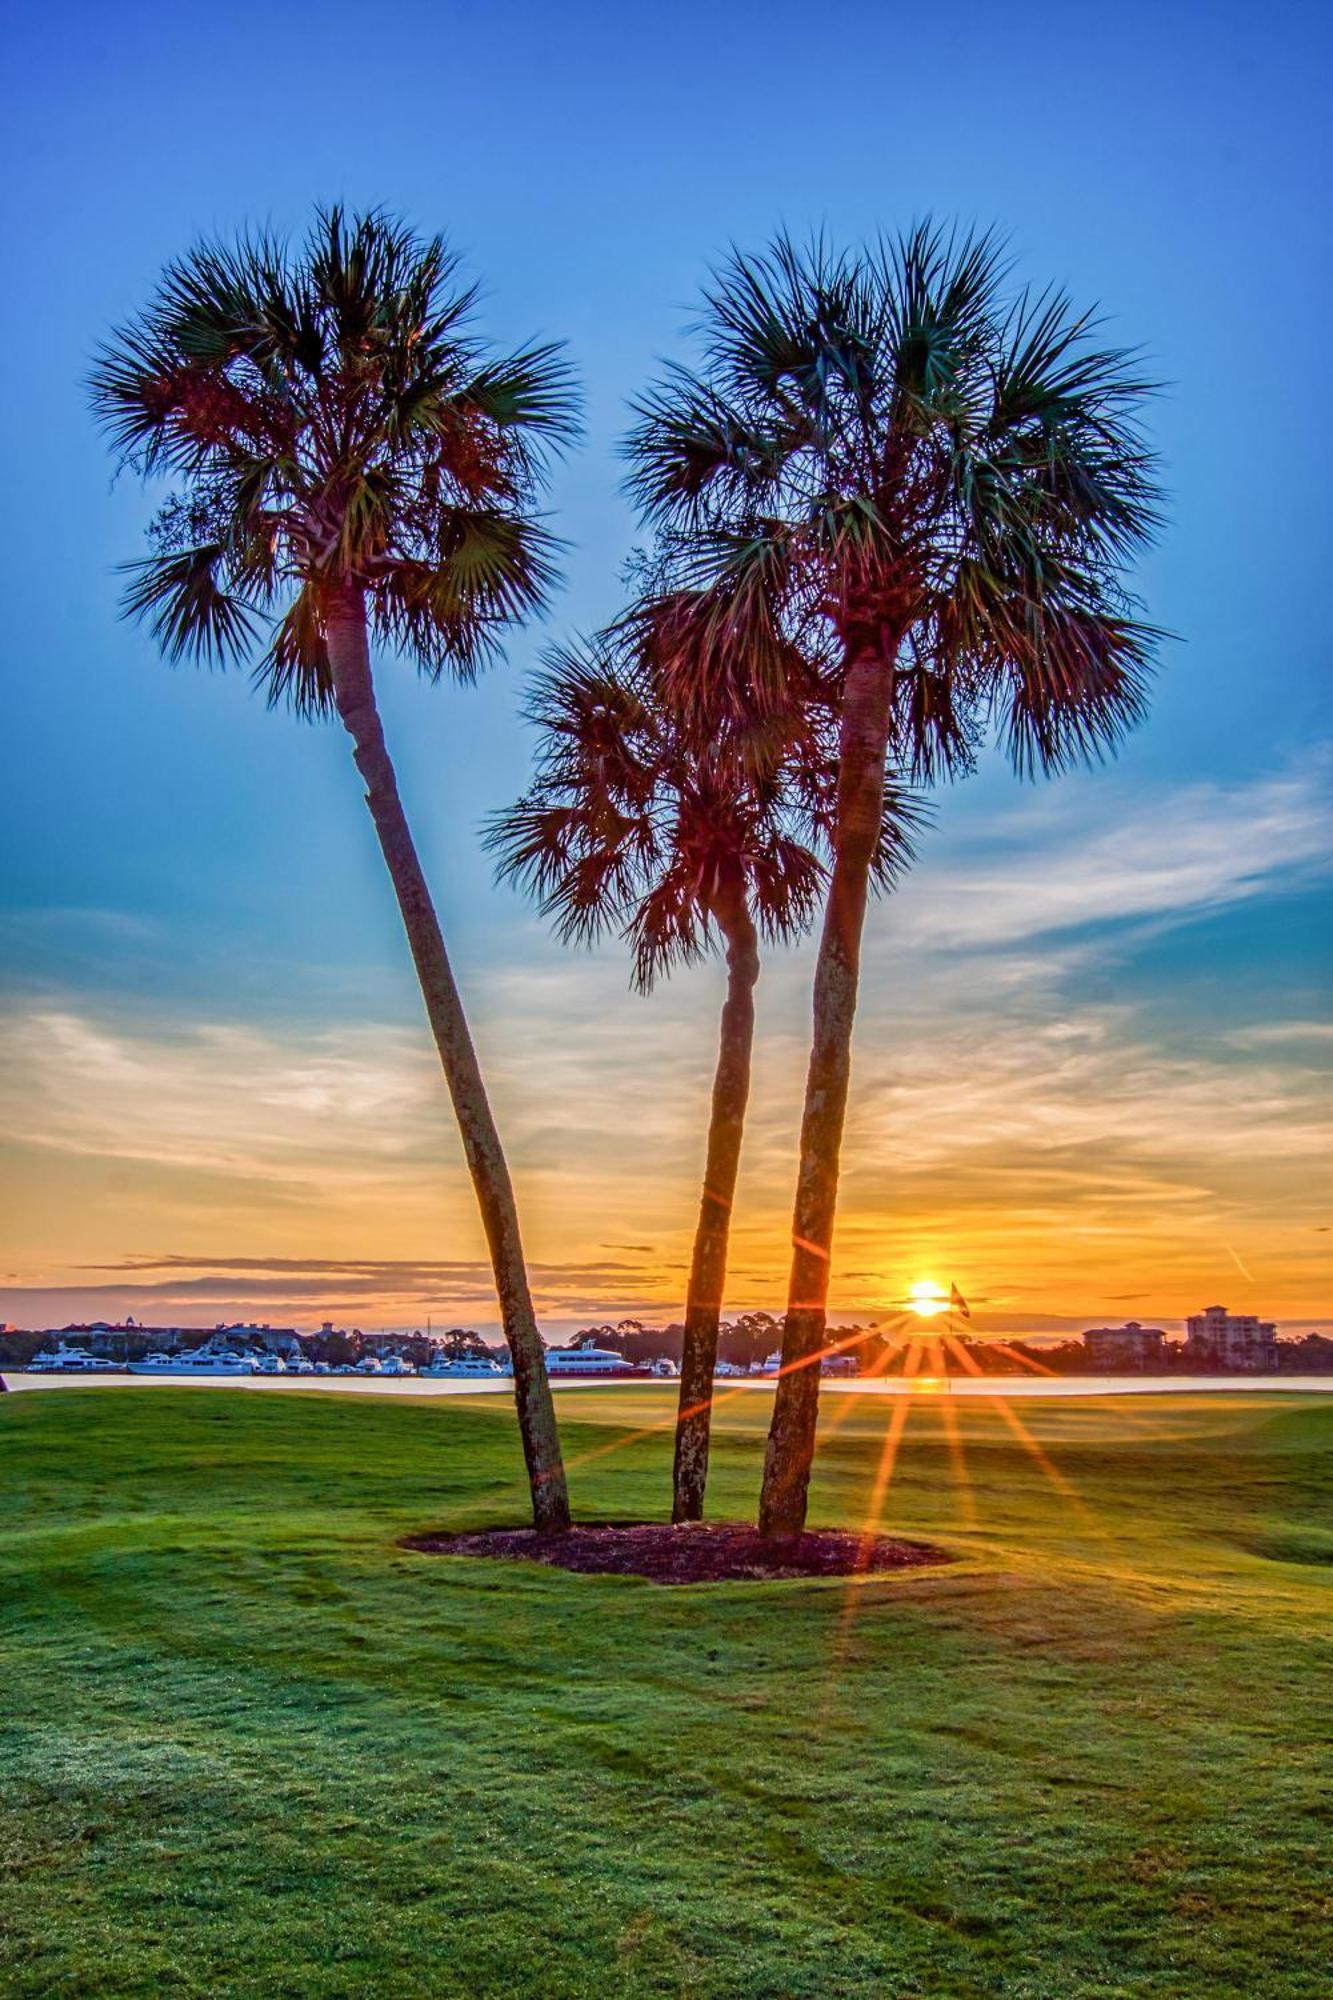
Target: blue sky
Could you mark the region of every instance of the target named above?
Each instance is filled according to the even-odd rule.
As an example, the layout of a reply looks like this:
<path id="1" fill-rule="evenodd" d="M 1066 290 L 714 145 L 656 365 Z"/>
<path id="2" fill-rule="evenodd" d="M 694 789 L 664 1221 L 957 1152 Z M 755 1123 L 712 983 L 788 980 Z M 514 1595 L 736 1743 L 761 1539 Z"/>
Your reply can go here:
<path id="1" fill-rule="evenodd" d="M 516 701 L 542 640 L 606 618 L 635 535 L 614 452 L 629 397 L 676 352 L 710 260 L 786 227 L 852 242 L 930 212 L 1007 230 L 1021 274 L 1097 302 L 1167 385 L 1153 421 L 1170 495 L 1167 533 L 1136 581 L 1155 620 L 1173 630 L 1151 716 L 1113 770 L 1023 790 L 996 764 L 948 796 L 902 910 L 880 910 L 858 1060 L 866 1122 L 852 1129 L 846 1266 L 874 1273 L 844 1298 L 858 1308 L 945 1257 L 1012 1315 L 1098 1312 L 1136 1259 L 1163 1317 L 1184 1310 L 1213 1267 L 1232 1294 L 1311 1318 L 1328 1302 L 1318 1146 L 1330 987 L 1327 392 L 1330 29 L 1315 7 L 1032 7 L 538 6 L 200 7 L 28 7 L 13 27 L 3 114 L 10 304 L 2 523 L 8 600 L 2 944 L 10 1221 L 0 1252 L 0 1317 L 82 1310 L 337 1310 L 400 1319 L 453 1308 L 487 1319 L 486 1288 L 419 1265 L 476 1266 L 480 1241 L 420 1048 L 419 1008 L 340 733 L 267 714 L 240 677 L 167 670 L 116 614 L 116 563 L 137 553 L 146 499 L 111 471 L 80 386 L 100 332 L 143 302 L 164 261 L 199 235 L 257 221 L 299 231 L 315 199 L 384 204 L 450 237 L 485 284 L 485 324 L 501 340 L 562 336 L 586 388 L 587 434 L 551 491 L 568 577 L 544 629 L 515 634 L 507 666 L 478 691 L 426 690 L 384 663 L 382 694 L 403 783 L 511 1129 L 521 1189 L 554 1318 L 623 1305 L 675 1310 L 711 1055 L 715 981 L 699 974 L 651 1006 L 628 998 L 618 955 L 570 960 L 488 876 L 476 824 L 523 785 L 529 752 Z M 1011 1165 L 988 1179 L 969 1145 L 908 1171 L 901 1134 L 910 1076 L 944 1103 L 913 1008 L 928 994 L 928 1015 L 992 1057 L 1012 1033 L 1020 1102 L 1045 1105 L 1065 1192 L 1037 1201 L 1052 1166 L 980 1081 L 967 1120 Z M 751 1185 L 754 1248 L 743 1303 L 778 1294 L 808 961 L 798 954 L 768 978 Z M 247 1080 L 308 1072 L 306 1152 L 284 1162 L 263 1090 L 233 1119 Z M 613 1240 L 598 1232 L 607 1170 L 632 1114 L 647 1157 L 621 1175 Z M 1090 1071 L 1039 1053 L 1059 1026 L 1097 1041 Z M 381 1277 L 316 1282 L 351 1235 Z M 1090 1231 L 1092 1262 L 1034 1246 Z M 1031 1286 L 996 1246 L 1026 1241 Z"/>

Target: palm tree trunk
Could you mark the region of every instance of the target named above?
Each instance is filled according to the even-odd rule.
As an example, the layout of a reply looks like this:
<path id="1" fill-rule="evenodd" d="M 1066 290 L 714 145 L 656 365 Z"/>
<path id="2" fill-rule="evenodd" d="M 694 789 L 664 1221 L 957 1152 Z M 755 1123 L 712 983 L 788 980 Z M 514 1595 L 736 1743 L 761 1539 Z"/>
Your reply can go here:
<path id="1" fill-rule="evenodd" d="M 436 914 L 405 815 L 377 709 L 370 664 L 364 596 L 361 589 L 348 585 L 329 597 L 326 638 L 337 710 L 353 742 L 355 759 L 413 955 L 430 1025 L 450 1092 L 489 1246 L 505 1335 L 512 1360 L 518 1418 L 531 1492 L 534 1526 L 545 1532 L 563 1531 L 570 1523 L 567 1489 L 544 1353 L 531 1299 L 512 1184 Z"/>
<path id="2" fill-rule="evenodd" d="M 709 1453 L 713 1387 L 730 1226 L 749 1089 L 755 1014 L 754 994 L 760 970 L 757 933 L 743 892 L 716 914 L 727 941 L 728 989 L 721 1017 L 719 1051 L 713 1086 L 704 1183 L 695 1237 L 687 1298 L 673 1474 L 673 1521 L 678 1523 L 702 1519 Z"/>
<path id="3" fill-rule="evenodd" d="M 848 669 L 842 711 L 835 853 L 815 975 L 812 1040 L 803 1115 L 788 1298 L 779 1377 L 766 1451 L 759 1519 L 761 1532 L 772 1539 L 799 1534 L 804 1526 L 814 1448 L 841 1146 L 849 1084 L 851 1043 L 858 988 L 861 941 L 872 865 L 880 830 L 893 689 L 893 653 L 878 648 L 855 657 Z"/>

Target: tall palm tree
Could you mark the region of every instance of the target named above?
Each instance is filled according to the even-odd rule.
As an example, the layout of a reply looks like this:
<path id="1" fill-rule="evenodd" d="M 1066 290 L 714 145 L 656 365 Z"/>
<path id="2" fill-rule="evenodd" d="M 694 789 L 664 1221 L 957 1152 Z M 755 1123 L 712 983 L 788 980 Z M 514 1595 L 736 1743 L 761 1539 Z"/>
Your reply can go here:
<path id="1" fill-rule="evenodd" d="M 1140 714 L 1155 634 L 1137 618 L 1122 577 L 1157 522 L 1154 466 L 1139 424 L 1148 385 L 1129 354 L 1097 344 L 1092 323 L 1057 293 L 1013 293 L 994 240 L 952 236 L 928 224 L 862 255 L 841 255 L 780 240 L 763 257 L 734 256 L 707 293 L 701 367 L 676 370 L 640 404 L 630 442 L 631 486 L 646 516 L 673 539 L 676 580 L 690 586 L 697 609 L 677 621 L 669 675 L 682 691 L 730 689 L 738 700 L 779 700 L 791 657 L 815 640 L 833 649 L 840 669 L 838 788 L 833 866 L 818 955 L 783 1357 L 766 1457 L 759 1523 L 769 1536 L 799 1532 L 806 1515 L 863 923 L 887 765 L 929 781 L 993 727 L 1020 772 L 1049 772 L 1104 755 Z"/>
<path id="2" fill-rule="evenodd" d="M 122 463 L 172 485 L 149 531 L 151 555 L 134 566 L 125 608 L 146 620 L 169 658 L 225 663 L 256 655 L 254 677 L 270 698 L 312 719 L 336 714 L 346 729 L 403 920 L 485 1227 L 509 1350 L 536 1525 L 553 1531 L 569 1524 L 566 1487 L 542 1346 L 531 1301 L 512 1184 L 440 928 L 402 804 L 376 704 L 369 640 L 411 660 L 429 677 L 470 681 L 491 659 L 509 622 L 541 606 L 553 578 L 553 543 L 533 512 L 547 454 L 573 433 L 572 383 L 556 349 L 544 345 L 501 357 L 471 331 L 473 298 L 440 238 L 425 240 L 377 212 L 349 219 L 336 207 L 319 213 L 299 251 L 262 235 L 197 248 L 167 267 L 149 307 L 102 348 L 91 375 L 92 403 Z M 266 646 L 259 635 L 265 613 L 273 620 Z"/>
<path id="3" fill-rule="evenodd" d="M 785 711 L 760 717 L 675 713 L 652 667 L 652 631 L 664 607 L 651 622 L 630 615 L 614 642 L 556 654 L 532 693 L 527 712 L 540 731 L 537 780 L 515 807 L 495 819 L 487 839 L 501 856 L 501 872 L 530 886 L 564 938 L 583 942 L 616 928 L 631 942 L 635 984 L 647 992 L 660 975 L 721 945 L 728 967 L 707 1139 L 706 1164 L 688 1283 L 673 1472 L 673 1520 L 700 1520 L 704 1506 L 719 1325 L 751 1067 L 761 940 L 789 941 L 810 928 L 823 886 L 836 771 L 826 700 L 811 662 Z M 887 886 L 905 859 L 913 807 L 895 786 L 887 786 L 870 875 Z"/>

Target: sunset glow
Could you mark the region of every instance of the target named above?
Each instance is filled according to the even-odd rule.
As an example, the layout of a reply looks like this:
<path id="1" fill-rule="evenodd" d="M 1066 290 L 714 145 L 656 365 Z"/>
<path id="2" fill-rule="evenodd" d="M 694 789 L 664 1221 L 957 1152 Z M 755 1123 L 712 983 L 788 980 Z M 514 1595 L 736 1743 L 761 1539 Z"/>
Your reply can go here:
<path id="1" fill-rule="evenodd" d="M 1333 707 L 1324 593 L 1331 486 L 1318 410 L 1332 308 L 1325 186 L 1333 9 L 884 7 L 717 6 L 91 7 L 10 9 L 7 478 L 0 492 L 8 671 L 0 882 L 0 1579 L 11 1716 L 0 1743 L 0 1994 L 575 1996 L 1311 2000 L 1327 1980 L 1327 1640 L 1333 1621 Z"/>
<path id="2" fill-rule="evenodd" d="M 1272 592 L 1273 553 L 1297 576 L 1317 573 L 1324 471 L 1300 416 L 1265 451 L 1217 458 L 1217 382 L 1246 397 L 1289 254 L 1253 175 L 1240 176 L 1215 263 L 1187 221 L 1155 201 L 1130 223 L 1108 176 L 1097 209 L 993 144 L 963 210 L 1017 229 L 1048 215 L 1020 259 L 1103 304 L 1118 338 L 1148 341 L 1171 470 L 1170 529 L 1153 561 L 1153 617 L 1189 642 L 1166 649 L 1159 689 L 1113 763 L 1024 788 L 988 747 L 971 778 L 941 791 L 911 872 L 867 917 L 830 1293 L 834 1317 L 943 1319 L 951 1278 L 973 1300 L 975 1333 L 1021 1339 L 1137 1317 L 1170 1330 L 1214 1298 L 1297 1330 L 1328 1315 L 1330 731 L 1321 627 L 1296 596 Z M 240 674 L 169 673 L 150 634 L 117 619 L 117 565 L 140 548 L 147 501 L 131 478 L 110 486 L 76 383 L 101 330 L 138 307 L 152 273 L 203 229 L 269 216 L 278 234 L 301 227 L 317 192 L 304 145 L 281 168 L 252 134 L 173 166 L 170 202 L 146 204 L 130 160 L 85 157 L 87 118 L 55 100 L 37 114 L 58 230 L 25 216 L 16 260 L 51 287 L 51 326 L 23 400 L 48 428 L 17 454 L 52 483 L 38 504 L 11 505 L 6 546 L 20 580 L 12 653 L 48 664 L 26 689 L 6 795 L 15 836 L 0 911 L 0 1318 L 26 1327 L 123 1318 L 187 1325 L 499 1326 L 488 1251 L 400 931 L 338 727 L 271 716 Z M 630 990 L 622 940 L 574 954 L 493 870 L 477 830 L 526 785 L 535 752 L 522 692 L 545 643 L 596 630 L 620 606 L 620 564 L 636 533 L 614 440 L 660 355 L 687 348 L 675 308 L 721 250 L 787 216 L 796 234 L 841 216 L 837 189 L 794 178 L 719 209 L 711 121 L 695 153 L 669 147 L 670 233 L 639 238 L 662 202 L 611 180 L 603 233 L 574 230 L 550 269 L 530 269 L 528 164 L 484 217 L 417 161 L 400 169 L 422 225 L 451 232 L 495 288 L 485 324 L 500 343 L 566 337 L 599 416 L 551 506 L 563 577 L 545 626 L 518 626 L 478 687 L 434 686 L 385 661 L 386 722 L 511 1166 L 538 1309 L 552 1332 L 630 1315 L 666 1322 L 683 1314 L 723 976 L 720 962 L 679 969 L 647 998 Z M 780 1310 L 785 1294 L 815 947 L 766 945 L 725 1308 Z M 932 194 L 887 179 L 858 198 L 854 229 L 890 229 Z M 579 123 L 527 104 L 523 128 L 558 162 Z M 1270 260 L 1238 298 L 1230 248 L 1246 232 Z M 1217 568 L 1252 510 L 1274 550 Z M 80 232 L 94 198 L 119 217 L 115 251 Z M 1262 695 L 1252 634 L 1283 673 L 1284 702 Z M 47 527 L 65 492 L 80 496 L 68 542 Z M 607 287 L 609 244 L 619 233 L 640 246 Z M 1146 298 L 1149 268 L 1192 277 Z M 1216 372 L 1192 366 L 1202 323 Z M 242 130 L 251 101 L 241 87 L 227 101 Z M 1170 159 L 1208 155 L 1173 138 Z"/>

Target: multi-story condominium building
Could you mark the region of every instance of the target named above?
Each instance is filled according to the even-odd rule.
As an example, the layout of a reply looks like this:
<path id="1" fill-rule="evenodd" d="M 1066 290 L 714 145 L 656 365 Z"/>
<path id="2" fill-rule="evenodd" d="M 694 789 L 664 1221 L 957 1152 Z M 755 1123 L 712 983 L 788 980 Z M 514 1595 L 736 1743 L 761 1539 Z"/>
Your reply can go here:
<path id="1" fill-rule="evenodd" d="M 1187 1336 L 1184 1352 L 1186 1363 L 1205 1367 L 1261 1372 L 1275 1372 L 1278 1360 L 1276 1326 L 1251 1315 L 1231 1315 L 1222 1305 L 1211 1305 L 1187 1320 Z"/>
<path id="2" fill-rule="evenodd" d="M 1088 1361 L 1094 1369 L 1116 1370 L 1125 1369 L 1149 1370 L 1163 1366 L 1164 1350 L 1164 1334 L 1161 1328 L 1144 1327 L 1135 1320 L 1118 1327 L 1101 1327 L 1084 1330 L 1083 1339 Z"/>

